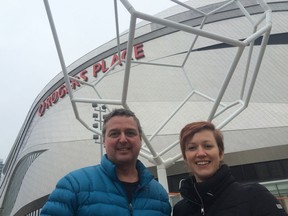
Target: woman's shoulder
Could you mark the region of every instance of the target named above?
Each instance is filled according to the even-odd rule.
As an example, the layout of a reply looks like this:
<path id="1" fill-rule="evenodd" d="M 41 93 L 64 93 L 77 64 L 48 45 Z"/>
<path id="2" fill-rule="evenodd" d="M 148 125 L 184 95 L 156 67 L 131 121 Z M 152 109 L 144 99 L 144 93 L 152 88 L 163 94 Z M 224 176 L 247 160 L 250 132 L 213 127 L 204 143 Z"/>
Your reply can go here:
<path id="1" fill-rule="evenodd" d="M 267 188 L 264 186 L 258 183 L 254 182 L 250 182 L 242 183 L 238 182 L 234 182 L 230 185 L 231 189 L 233 189 L 243 191 L 249 192 L 252 191 L 267 191 Z"/>
<path id="2" fill-rule="evenodd" d="M 260 183 L 244 183 L 234 182 L 228 186 L 222 193 L 219 199 L 232 200 L 242 200 L 242 202 L 249 202 L 253 201 L 257 202 L 258 199 L 259 201 L 259 197 L 262 196 L 271 198 L 271 195 L 273 198 L 273 196 L 264 186 L 259 184 Z"/>
<path id="3" fill-rule="evenodd" d="M 241 186 L 243 193 L 243 195 L 247 197 L 248 201 L 253 208 L 254 209 L 253 211 L 258 213 L 260 213 L 256 215 L 271 215 L 276 216 L 281 215 L 287 215 L 277 199 L 266 187 L 258 183 L 242 183 Z"/>
<path id="4" fill-rule="evenodd" d="M 251 194 L 257 194 L 259 193 L 264 194 L 268 194 L 269 196 L 272 195 L 268 189 L 264 186 L 258 183 L 252 182 L 248 182 L 250 183 L 242 183 L 240 184 L 239 182 L 239 187 L 245 192 Z"/>
<path id="5" fill-rule="evenodd" d="M 241 183 L 242 187 L 246 189 L 247 190 L 267 190 L 266 187 L 258 183 L 254 182 L 248 182 L 246 183 Z"/>

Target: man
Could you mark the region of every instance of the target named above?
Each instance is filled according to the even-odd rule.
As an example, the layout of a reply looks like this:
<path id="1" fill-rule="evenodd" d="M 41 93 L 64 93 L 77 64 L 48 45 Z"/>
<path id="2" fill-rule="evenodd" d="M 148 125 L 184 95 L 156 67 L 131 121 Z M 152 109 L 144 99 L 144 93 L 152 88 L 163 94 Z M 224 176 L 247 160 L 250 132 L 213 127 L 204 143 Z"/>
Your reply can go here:
<path id="1" fill-rule="evenodd" d="M 138 119 L 133 112 L 125 109 L 115 109 L 105 117 L 102 130 L 104 147 L 106 148 L 106 154 L 102 157 L 101 164 L 74 171 L 63 177 L 58 183 L 55 190 L 51 193 L 41 212 L 41 216 L 51 215 L 68 216 L 72 215 L 83 216 L 127 216 L 148 216 L 168 216 L 171 212 L 171 207 L 169 202 L 168 195 L 164 188 L 155 180 L 152 175 L 144 165 L 137 159 L 140 151 L 142 138 L 142 131 L 140 123 Z"/>

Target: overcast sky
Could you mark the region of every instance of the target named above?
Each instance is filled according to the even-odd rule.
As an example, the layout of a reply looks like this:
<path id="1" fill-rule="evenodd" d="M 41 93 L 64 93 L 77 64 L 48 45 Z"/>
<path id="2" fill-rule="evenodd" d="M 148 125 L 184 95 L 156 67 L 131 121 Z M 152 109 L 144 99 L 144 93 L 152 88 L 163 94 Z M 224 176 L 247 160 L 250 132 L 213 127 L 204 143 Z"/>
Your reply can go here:
<path id="1" fill-rule="evenodd" d="M 0 111 L 0 159 L 6 160 L 30 108 L 37 96 L 49 81 L 61 71 L 61 69 L 45 9 L 43 0 L 0 0 L 0 72 L 1 76 L 0 95 L 1 102 Z M 107 42 L 115 37 L 115 25 L 113 0 L 107 0 L 103 1 L 95 0 L 50 0 L 49 2 L 56 26 L 65 61 L 67 66 L 90 51 Z M 129 0 L 135 9 L 150 14 L 155 14 L 175 4 L 169 0 Z M 129 14 L 119 2 L 120 27 L 120 31 L 124 31 L 128 28 L 129 20 Z"/>

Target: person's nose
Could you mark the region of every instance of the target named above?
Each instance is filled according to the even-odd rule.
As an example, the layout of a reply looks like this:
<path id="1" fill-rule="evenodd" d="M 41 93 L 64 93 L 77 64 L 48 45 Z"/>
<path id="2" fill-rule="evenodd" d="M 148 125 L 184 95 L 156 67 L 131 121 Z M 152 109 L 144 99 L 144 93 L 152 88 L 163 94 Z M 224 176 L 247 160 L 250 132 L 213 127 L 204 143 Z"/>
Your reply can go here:
<path id="1" fill-rule="evenodd" d="M 126 143 L 127 142 L 127 138 L 124 132 L 123 131 L 120 135 L 119 140 L 120 143 Z"/>
<path id="2" fill-rule="evenodd" d="M 205 149 L 203 147 L 199 146 L 196 156 L 199 157 L 205 157 L 207 155 Z"/>

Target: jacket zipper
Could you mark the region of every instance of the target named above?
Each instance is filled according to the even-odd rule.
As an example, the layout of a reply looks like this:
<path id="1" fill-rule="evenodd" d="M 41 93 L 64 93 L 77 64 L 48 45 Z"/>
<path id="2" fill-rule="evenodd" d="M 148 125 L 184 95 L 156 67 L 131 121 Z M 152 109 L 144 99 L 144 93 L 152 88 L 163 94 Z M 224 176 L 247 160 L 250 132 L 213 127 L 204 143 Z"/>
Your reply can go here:
<path id="1" fill-rule="evenodd" d="M 195 202 L 187 197 L 185 196 L 181 196 L 184 198 L 188 200 L 188 201 L 193 203 L 199 206 L 201 210 L 201 214 L 205 216 L 205 212 L 204 205 L 202 203 L 200 204 L 196 202 Z"/>
<path id="2" fill-rule="evenodd" d="M 134 215 L 133 214 L 133 208 L 132 203 L 129 203 L 129 208 L 130 216 Z"/>
<path id="3" fill-rule="evenodd" d="M 198 191 L 195 182 L 193 185 L 196 192 L 201 202 L 201 215 L 205 216 L 205 212 L 203 200 Z"/>
<path id="4" fill-rule="evenodd" d="M 204 206 L 201 206 L 201 214 L 205 216 Z"/>

